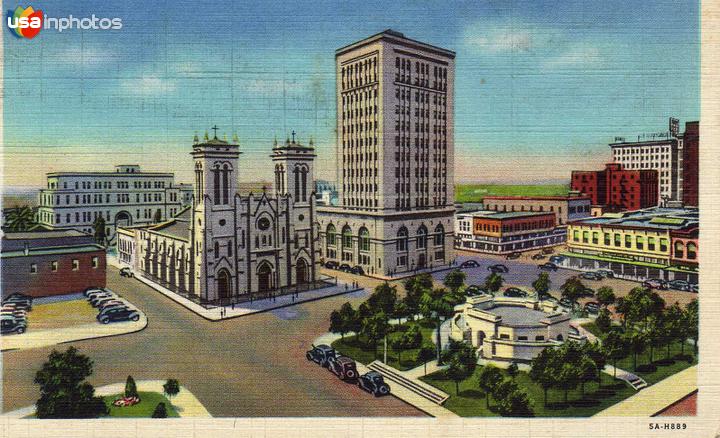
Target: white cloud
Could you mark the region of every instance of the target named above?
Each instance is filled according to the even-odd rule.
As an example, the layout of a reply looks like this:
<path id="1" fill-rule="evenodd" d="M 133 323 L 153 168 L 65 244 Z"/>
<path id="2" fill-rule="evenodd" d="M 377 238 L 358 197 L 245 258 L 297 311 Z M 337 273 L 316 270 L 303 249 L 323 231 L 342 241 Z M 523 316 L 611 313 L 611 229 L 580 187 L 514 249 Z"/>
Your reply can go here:
<path id="1" fill-rule="evenodd" d="M 155 76 L 144 76 L 137 78 L 130 78 L 122 80 L 121 85 L 122 89 L 128 93 L 145 96 L 156 96 L 161 95 L 175 91 L 176 85 L 174 81 Z"/>
<path id="2" fill-rule="evenodd" d="M 102 65 L 113 61 L 117 61 L 117 57 L 115 53 L 111 51 L 101 50 L 94 48 L 83 48 L 75 46 L 64 49 L 51 56 L 52 60 L 60 63 L 81 65 L 85 67 L 92 67 Z"/>
<path id="3" fill-rule="evenodd" d="M 543 28 L 522 23 L 514 23 L 510 25 L 501 25 L 478 22 L 465 27 L 463 39 L 466 46 L 479 52 L 486 53 L 528 52 L 536 48 L 544 46 L 551 42 L 554 37 L 558 32 L 550 28 Z"/>
<path id="4" fill-rule="evenodd" d="M 573 46 L 563 53 L 552 58 L 547 59 L 543 64 L 543 68 L 547 70 L 570 68 L 591 68 L 602 64 L 603 57 L 598 48 L 590 46 Z"/>

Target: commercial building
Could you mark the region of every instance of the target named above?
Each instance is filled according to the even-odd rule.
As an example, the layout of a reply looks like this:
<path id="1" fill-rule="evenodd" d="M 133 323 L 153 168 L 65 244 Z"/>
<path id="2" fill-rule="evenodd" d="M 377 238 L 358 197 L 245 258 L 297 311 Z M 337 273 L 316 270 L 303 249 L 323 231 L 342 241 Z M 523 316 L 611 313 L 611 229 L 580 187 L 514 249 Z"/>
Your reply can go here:
<path id="1" fill-rule="evenodd" d="M 338 192 L 336 186 L 334 182 L 323 180 L 315 180 L 315 190 L 316 198 L 318 205 L 338 205 Z"/>
<path id="2" fill-rule="evenodd" d="M 571 221 L 584 218 L 590 216 L 591 206 L 591 198 L 578 192 L 571 192 L 566 196 L 488 196 L 483 198 L 483 202 L 485 209 L 501 212 L 523 212 L 527 211 L 534 212 L 553 212 L 556 217 L 556 223 L 559 225 L 564 225 Z"/>
<path id="3" fill-rule="evenodd" d="M 523 251 L 562 244 L 566 237 L 565 227 L 556 227 L 556 217 L 554 212 L 498 212 L 490 210 L 483 210 L 469 213 L 458 213 L 455 217 L 455 247 L 459 249 L 496 254 L 505 254 L 518 251 Z"/>
<path id="4" fill-rule="evenodd" d="M 567 340 L 570 333 L 570 314 L 558 312 L 556 307 L 547 302 L 539 302 L 533 299 L 518 299 L 494 297 L 486 295 L 468 298 L 462 311 L 456 314 L 452 319 L 450 336 L 454 339 L 467 341 L 477 348 L 479 357 L 494 360 L 529 362 L 545 348 L 556 346 Z"/>
<path id="5" fill-rule="evenodd" d="M 698 210 L 694 208 L 656 208 L 620 213 L 609 213 L 602 216 L 578 221 L 569 224 L 567 242 L 568 252 L 563 254 L 566 258 L 561 265 L 565 267 L 584 270 L 607 269 L 612 270 L 617 277 L 635 280 L 642 280 L 650 278 L 670 280 L 681 279 L 697 283 L 697 271 L 698 249 L 697 232 L 699 225 Z"/>
<path id="6" fill-rule="evenodd" d="M 96 244 L 93 237 L 75 230 L 6 233 L 3 235 L 0 256 L 2 292 L 3 297 L 17 292 L 35 297 L 67 294 L 81 292 L 90 287 L 104 287 L 106 280 L 106 260 L 104 247 Z"/>
<path id="7" fill-rule="evenodd" d="M 681 137 L 683 154 L 682 165 L 682 203 L 686 206 L 699 206 L 699 121 L 687 122 L 685 126 L 685 131 Z"/>
<path id="8" fill-rule="evenodd" d="M 631 170 L 625 169 L 619 164 L 611 163 L 606 165 L 606 169 L 599 171 L 572 171 L 571 180 L 571 188 L 589 196 L 593 205 L 617 207 L 629 210 L 635 210 L 658 206 L 658 172 L 654 170 Z"/>
<path id="9" fill-rule="evenodd" d="M 117 165 L 114 172 L 59 172 L 47 174 L 47 188 L 40 190 L 37 217 L 38 223 L 54 229 L 73 229 L 87 233 L 94 233 L 93 224 L 99 216 L 105 220 L 107 237 L 111 242 L 114 238 L 116 225 L 149 224 L 165 220 L 177 214 L 184 206 L 189 205 L 192 195 L 192 186 L 188 184 L 175 185 L 173 173 L 142 172 L 139 165 Z"/>
<path id="10" fill-rule="evenodd" d="M 275 166 L 276 183 L 272 195 L 265 192 L 243 196 L 237 194 L 237 178 L 239 171 L 239 145 L 215 138 L 200 143 L 196 136 L 192 149 L 195 173 L 193 204 L 169 220 L 153 225 L 122 227 L 118 230 L 118 257 L 120 262 L 132 267 L 140 275 L 168 289 L 202 303 L 226 303 L 244 301 L 259 296 L 287 293 L 313 288 L 318 278 L 319 250 L 317 243 L 316 218 L 313 174 L 314 148 L 297 143 L 294 138 L 281 145 L 274 143 L 271 158 Z"/>
<path id="11" fill-rule="evenodd" d="M 381 278 L 412 273 L 416 270 L 446 265 L 453 260 L 452 233 L 454 206 L 453 152 L 454 82 L 455 52 L 407 38 L 401 33 L 389 30 L 336 50 L 337 145 L 338 207 L 324 206 L 317 209 L 324 260 L 361 267 L 366 274 Z"/>

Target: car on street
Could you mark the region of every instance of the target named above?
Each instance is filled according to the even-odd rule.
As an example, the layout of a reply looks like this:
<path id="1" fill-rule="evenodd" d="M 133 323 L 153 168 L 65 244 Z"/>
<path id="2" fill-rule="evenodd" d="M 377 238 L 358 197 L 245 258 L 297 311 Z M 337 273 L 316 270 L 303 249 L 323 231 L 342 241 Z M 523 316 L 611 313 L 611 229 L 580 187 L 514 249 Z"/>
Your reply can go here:
<path id="1" fill-rule="evenodd" d="M 673 280 L 669 282 L 668 283 L 669 288 L 676 290 L 685 291 L 690 291 L 690 285 L 687 281 L 676 279 L 678 280 Z"/>
<path id="2" fill-rule="evenodd" d="M 554 249 L 551 247 L 547 247 L 549 248 L 544 248 L 542 249 L 542 253 L 547 255 L 552 254 L 554 253 Z"/>
<path id="3" fill-rule="evenodd" d="M 505 258 L 508 260 L 512 260 L 517 259 L 521 257 L 521 253 L 519 252 L 513 252 L 508 254 L 507 254 Z"/>
<path id="4" fill-rule="evenodd" d="M 588 297 L 594 297 L 595 293 L 595 292 L 592 288 L 586 287 L 585 287 L 579 292 L 579 297 L 583 298 Z"/>
<path id="5" fill-rule="evenodd" d="M 347 264 L 341 264 L 338 269 L 343 272 L 350 273 L 352 272 L 352 268 Z"/>
<path id="6" fill-rule="evenodd" d="M 480 295 L 486 293 L 481 287 L 482 286 L 474 285 L 470 285 L 465 288 L 465 292 L 467 296 L 473 296 Z"/>
<path id="7" fill-rule="evenodd" d="M 83 293 L 85 297 L 89 298 L 91 294 L 94 294 L 108 292 L 108 290 L 104 288 L 96 287 L 91 287 L 86 289 L 85 289 Z"/>
<path id="8" fill-rule="evenodd" d="M 338 262 L 334 261 L 327 261 L 324 266 L 329 269 L 337 270 L 339 266 Z"/>
<path id="9" fill-rule="evenodd" d="M 357 265 L 353 267 L 352 267 L 350 272 L 353 274 L 358 275 L 363 275 L 365 274 L 364 270 L 361 266 Z"/>
<path id="10" fill-rule="evenodd" d="M 89 301 L 98 296 L 103 295 L 108 295 L 114 293 L 108 289 L 93 289 L 89 291 L 86 292 L 85 295 Z"/>
<path id="11" fill-rule="evenodd" d="M 505 273 L 509 272 L 509 268 L 506 266 L 502 264 L 494 264 L 487 267 L 487 270 L 494 273 Z"/>
<path id="12" fill-rule="evenodd" d="M 518 288 L 514 287 L 509 287 L 503 292 L 503 296 L 508 297 L 512 297 L 523 298 L 528 296 L 528 293 Z"/>
<path id="13" fill-rule="evenodd" d="M 316 346 L 313 344 L 312 349 L 306 352 L 306 356 L 307 360 L 312 361 L 324 367 L 328 367 L 330 360 L 335 358 L 337 354 L 335 349 L 325 344 L 321 344 Z"/>
<path id="14" fill-rule="evenodd" d="M 539 300 L 542 301 L 548 301 L 557 304 L 559 303 L 559 300 L 551 295 L 547 294 L 542 294 L 544 295 L 539 296 Z"/>
<path id="15" fill-rule="evenodd" d="M 24 333 L 27 329 L 27 324 L 26 320 L 21 318 L 17 318 L 12 315 L 2 314 L 0 317 L 0 333 L 3 334 L 15 333 L 20 334 Z"/>
<path id="16" fill-rule="evenodd" d="M 373 394 L 376 397 L 388 395 L 390 392 L 390 387 L 384 380 L 383 376 L 379 373 L 375 371 L 371 371 L 365 374 L 364 374 L 358 378 L 358 386 L 362 389 Z"/>
<path id="17" fill-rule="evenodd" d="M 581 278 L 589 280 L 599 281 L 603 279 L 604 277 L 598 273 L 596 272 L 592 272 L 588 271 L 590 272 L 583 272 L 580 276 Z"/>
<path id="18" fill-rule="evenodd" d="M 107 324 L 111 322 L 124 321 L 137 321 L 140 319 L 140 315 L 138 311 L 134 309 L 126 308 L 110 308 L 100 312 L 97 316 L 97 320 L 103 324 Z"/>
<path id="19" fill-rule="evenodd" d="M 594 271 L 606 278 L 614 278 L 615 273 L 611 270 L 605 269 L 601 269 Z"/>
<path id="20" fill-rule="evenodd" d="M 642 284 L 642 286 L 651 289 L 657 289 L 664 290 L 668 289 L 668 282 L 665 281 L 660 279 L 646 279 Z"/>
<path id="21" fill-rule="evenodd" d="M 558 255 L 554 255 L 549 258 L 549 262 L 556 264 L 562 263 L 566 257 Z"/>
<path id="22" fill-rule="evenodd" d="M 690 291 L 695 293 L 699 293 L 699 285 L 697 284 L 691 284 L 690 287 Z"/>
<path id="23" fill-rule="evenodd" d="M 129 267 L 124 267 L 119 270 L 120 276 L 124 277 L 133 278 L 134 276 L 134 274 Z"/>
<path id="24" fill-rule="evenodd" d="M 329 362 L 328 369 L 340 379 L 346 381 L 352 381 L 358 378 L 359 373 L 358 373 L 355 361 L 346 356 L 338 356 L 330 359 Z"/>
<path id="25" fill-rule="evenodd" d="M 112 294 L 113 295 L 101 296 L 97 297 L 90 301 L 90 304 L 94 307 L 98 308 L 99 307 L 104 303 L 108 301 L 114 300 L 118 300 L 119 296 Z"/>
<path id="26" fill-rule="evenodd" d="M 590 314 L 597 314 L 599 313 L 600 305 L 596 302 L 586 302 L 584 306 L 585 310 Z"/>
<path id="27" fill-rule="evenodd" d="M 531 258 L 533 260 L 541 260 L 546 258 L 546 255 L 542 253 L 535 253 L 537 254 L 533 254 Z"/>
<path id="28" fill-rule="evenodd" d="M 538 269 L 544 270 L 547 271 L 557 271 L 558 267 L 557 265 L 551 262 L 547 262 L 540 265 L 538 265 Z"/>
<path id="29" fill-rule="evenodd" d="M 468 260 L 467 260 L 462 263 L 461 262 L 460 268 L 471 268 L 478 267 L 480 266 L 478 262 L 476 260 L 472 259 Z"/>
<path id="30" fill-rule="evenodd" d="M 559 304 L 564 307 L 570 309 L 574 306 L 572 305 L 577 305 L 578 303 L 571 300 L 565 297 L 564 297 L 560 299 Z"/>

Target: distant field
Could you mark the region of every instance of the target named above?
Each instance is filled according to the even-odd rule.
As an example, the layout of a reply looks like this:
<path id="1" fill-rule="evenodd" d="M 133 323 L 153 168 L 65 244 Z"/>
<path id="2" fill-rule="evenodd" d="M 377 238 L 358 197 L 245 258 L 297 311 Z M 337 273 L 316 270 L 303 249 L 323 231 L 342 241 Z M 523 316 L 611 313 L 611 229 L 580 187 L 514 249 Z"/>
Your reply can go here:
<path id="1" fill-rule="evenodd" d="M 542 185 L 503 185 L 481 184 L 458 184 L 456 187 L 456 192 L 455 196 L 456 202 L 482 202 L 483 198 L 487 196 L 554 196 L 567 195 L 570 186 L 564 184 Z"/>

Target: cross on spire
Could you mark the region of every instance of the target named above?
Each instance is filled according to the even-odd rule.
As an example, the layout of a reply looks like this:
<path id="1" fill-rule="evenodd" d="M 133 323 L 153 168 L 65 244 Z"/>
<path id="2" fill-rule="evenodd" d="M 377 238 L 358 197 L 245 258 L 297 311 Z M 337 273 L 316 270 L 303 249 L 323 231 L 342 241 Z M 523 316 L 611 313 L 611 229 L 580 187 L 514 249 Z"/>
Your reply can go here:
<path id="1" fill-rule="evenodd" d="M 293 130 L 291 134 L 292 134 L 292 143 L 295 143 L 295 138 L 296 132 Z"/>
<path id="2" fill-rule="evenodd" d="M 216 126 L 218 125 L 215 125 L 210 129 L 214 130 L 214 139 L 217 139 L 217 130 L 220 129 Z"/>

